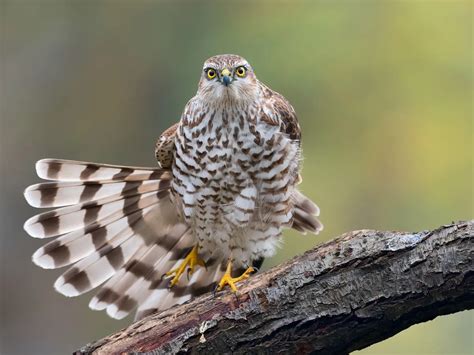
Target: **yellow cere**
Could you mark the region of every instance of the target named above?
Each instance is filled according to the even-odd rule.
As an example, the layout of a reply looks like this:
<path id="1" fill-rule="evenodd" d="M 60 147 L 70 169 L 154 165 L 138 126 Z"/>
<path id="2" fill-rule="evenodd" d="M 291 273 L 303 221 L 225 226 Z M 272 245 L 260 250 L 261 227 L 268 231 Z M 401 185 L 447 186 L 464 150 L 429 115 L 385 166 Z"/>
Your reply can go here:
<path id="1" fill-rule="evenodd" d="M 221 73 L 223 77 L 224 76 L 229 76 L 231 75 L 231 71 L 230 73 L 229 69 L 225 68 L 226 69 L 223 69 Z"/>

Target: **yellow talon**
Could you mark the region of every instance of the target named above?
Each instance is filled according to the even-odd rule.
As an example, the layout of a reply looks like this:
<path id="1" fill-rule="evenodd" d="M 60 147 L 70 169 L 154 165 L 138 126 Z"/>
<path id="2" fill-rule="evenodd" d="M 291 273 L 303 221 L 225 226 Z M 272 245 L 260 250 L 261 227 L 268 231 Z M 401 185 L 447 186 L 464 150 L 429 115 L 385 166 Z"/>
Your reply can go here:
<path id="1" fill-rule="evenodd" d="M 198 249 L 196 245 L 178 267 L 169 271 L 164 275 L 169 276 L 175 275 L 174 276 L 169 285 L 171 287 L 178 283 L 181 276 L 188 267 L 188 275 L 192 275 L 194 271 L 195 266 L 197 265 L 205 267 L 205 264 L 203 260 L 199 258 L 198 253 Z"/>
<path id="2" fill-rule="evenodd" d="M 253 267 L 249 267 L 243 274 L 238 277 L 234 278 L 231 275 L 231 264 L 232 264 L 229 260 L 225 274 L 224 274 L 219 283 L 217 289 L 218 291 L 222 290 L 225 286 L 225 285 L 229 285 L 231 288 L 233 292 L 237 292 L 237 289 L 235 285 L 236 283 L 248 278 L 249 277 L 251 273 L 255 271 Z"/>

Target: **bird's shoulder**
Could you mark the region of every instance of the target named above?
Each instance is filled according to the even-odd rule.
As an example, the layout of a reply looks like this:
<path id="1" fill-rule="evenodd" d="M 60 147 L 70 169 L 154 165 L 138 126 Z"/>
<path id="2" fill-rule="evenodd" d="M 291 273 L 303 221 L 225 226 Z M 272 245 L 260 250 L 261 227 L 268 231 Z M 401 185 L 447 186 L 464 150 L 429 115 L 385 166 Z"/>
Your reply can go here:
<path id="1" fill-rule="evenodd" d="M 288 100 L 281 94 L 271 89 L 263 83 L 259 82 L 260 91 L 262 96 L 262 101 L 261 120 L 270 125 L 279 125 L 281 132 L 287 134 L 291 140 L 301 140 L 301 131 L 295 110 Z"/>
<path id="2" fill-rule="evenodd" d="M 192 128 L 200 124 L 205 117 L 205 113 L 209 111 L 209 103 L 205 103 L 197 94 L 189 100 L 185 106 L 180 120 L 180 124 L 184 126 L 188 126 Z"/>

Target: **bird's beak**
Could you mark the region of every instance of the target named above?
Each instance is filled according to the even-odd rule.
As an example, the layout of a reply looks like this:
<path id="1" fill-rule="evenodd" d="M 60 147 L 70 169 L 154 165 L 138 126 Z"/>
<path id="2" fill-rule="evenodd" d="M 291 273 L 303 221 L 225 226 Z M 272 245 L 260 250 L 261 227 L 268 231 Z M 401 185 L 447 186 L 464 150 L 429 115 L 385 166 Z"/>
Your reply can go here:
<path id="1" fill-rule="evenodd" d="M 221 75 L 222 81 L 225 86 L 228 86 L 231 82 L 231 72 L 226 68 L 221 71 Z"/>

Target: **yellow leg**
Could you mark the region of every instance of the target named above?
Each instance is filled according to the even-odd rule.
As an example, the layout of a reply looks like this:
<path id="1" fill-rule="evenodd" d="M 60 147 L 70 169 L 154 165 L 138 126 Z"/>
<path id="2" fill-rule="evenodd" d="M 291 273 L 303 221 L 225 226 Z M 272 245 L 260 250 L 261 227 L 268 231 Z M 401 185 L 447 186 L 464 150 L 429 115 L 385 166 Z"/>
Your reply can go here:
<path id="1" fill-rule="evenodd" d="M 233 292 L 237 292 L 237 288 L 235 285 L 236 283 L 249 277 L 251 273 L 255 271 L 253 267 L 249 267 L 243 274 L 238 277 L 234 278 L 231 275 L 231 267 L 232 263 L 230 260 L 229 262 L 225 273 L 221 279 L 218 285 L 217 290 L 218 291 L 222 290 L 225 286 L 225 285 L 229 285 L 231 288 Z"/>
<path id="2" fill-rule="evenodd" d="M 169 276 L 175 275 L 174 276 L 170 283 L 170 287 L 174 286 L 179 280 L 184 271 L 188 268 L 188 275 L 192 275 L 194 271 L 195 266 L 197 265 L 205 267 L 205 264 L 203 260 L 199 258 L 198 253 L 198 249 L 196 245 L 178 267 L 169 271 L 164 275 Z"/>

